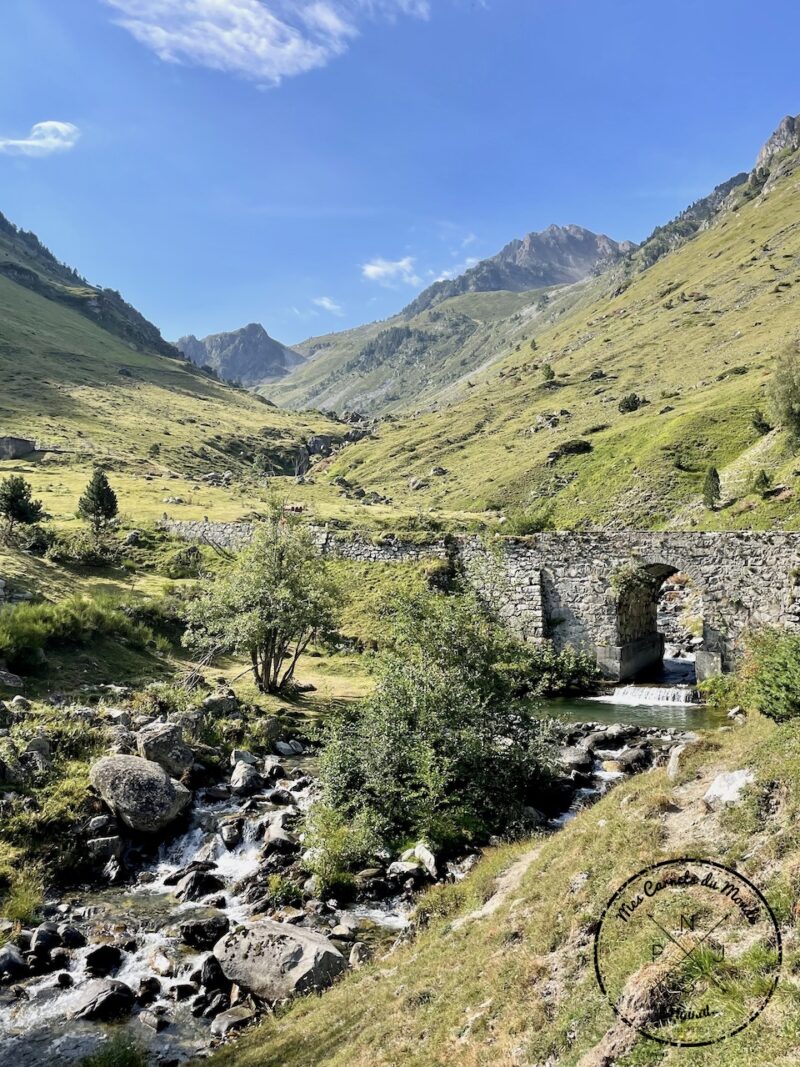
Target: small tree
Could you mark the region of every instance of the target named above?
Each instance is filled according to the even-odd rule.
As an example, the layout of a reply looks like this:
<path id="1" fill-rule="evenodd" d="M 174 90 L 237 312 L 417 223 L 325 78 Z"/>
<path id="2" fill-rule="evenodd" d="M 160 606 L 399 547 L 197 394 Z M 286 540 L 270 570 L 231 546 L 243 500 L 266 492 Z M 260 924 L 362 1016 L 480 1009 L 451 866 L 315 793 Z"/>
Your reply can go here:
<path id="1" fill-rule="evenodd" d="M 542 374 L 544 382 L 549 382 L 555 379 L 556 375 L 554 370 L 549 363 L 545 363 L 542 367 Z"/>
<path id="2" fill-rule="evenodd" d="M 770 490 L 772 480 L 768 473 L 762 468 L 753 478 L 752 487 L 753 491 L 758 494 L 763 498 Z"/>
<path id="3" fill-rule="evenodd" d="M 96 535 L 99 534 L 100 529 L 113 519 L 118 514 L 118 503 L 116 495 L 112 489 L 104 472 L 99 468 L 95 468 L 91 479 L 84 493 L 80 498 L 78 508 L 80 515 L 91 524 Z"/>
<path id="4" fill-rule="evenodd" d="M 719 474 L 715 466 L 708 467 L 703 486 L 703 500 L 706 507 L 710 510 L 714 510 L 718 504 L 721 496 L 721 484 Z"/>
<path id="5" fill-rule="evenodd" d="M 216 654 L 226 652 L 246 655 L 250 662 L 254 681 L 260 691 L 273 693 L 283 689 L 292 681 L 298 660 L 314 636 L 332 631 L 339 602 L 338 590 L 310 533 L 295 516 L 284 515 L 279 508 L 273 508 L 268 520 L 257 527 L 251 543 L 219 578 L 207 587 L 187 608 L 188 627 L 184 640 L 186 644 Z"/>
<path id="6" fill-rule="evenodd" d="M 769 386 L 770 411 L 776 422 L 796 441 L 800 441 L 800 354 L 797 343 L 792 343 L 778 355 L 773 376 Z"/>
<path id="7" fill-rule="evenodd" d="M 32 487 L 21 475 L 12 475 L 0 482 L 0 514 L 5 519 L 7 539 L 11 539 L 16 525 L 33 525 L 42 519 L 44 512 L 42 503 L 32 499 Z"/>

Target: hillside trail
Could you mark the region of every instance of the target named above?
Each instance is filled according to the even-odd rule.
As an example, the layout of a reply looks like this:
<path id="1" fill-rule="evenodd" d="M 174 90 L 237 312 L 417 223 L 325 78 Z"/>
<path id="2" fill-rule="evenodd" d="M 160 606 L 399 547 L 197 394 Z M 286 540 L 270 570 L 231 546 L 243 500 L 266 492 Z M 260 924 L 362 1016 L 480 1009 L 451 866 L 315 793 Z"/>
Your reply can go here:
<path id="1" fill-rule="evenodd" d="M 455 920 L 452 924 L 452 929 L 456 930 L 473 921 L 479 921 L 493 914 L 503 906 L 520 887 L 525 874 L 540 852 L 543 845 L 539 844 L 526 852 L 496 878 L 494 893 L 481 907 Z"/>

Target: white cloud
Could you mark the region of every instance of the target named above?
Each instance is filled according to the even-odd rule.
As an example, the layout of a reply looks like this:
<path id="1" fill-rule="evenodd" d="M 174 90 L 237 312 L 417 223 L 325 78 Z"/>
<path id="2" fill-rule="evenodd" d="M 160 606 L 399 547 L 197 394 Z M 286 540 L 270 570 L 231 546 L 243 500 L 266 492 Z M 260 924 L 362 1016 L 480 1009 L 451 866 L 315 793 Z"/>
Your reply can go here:
<path id="1" fill-rule="evenodd" d="M 395 18 L 398 14 L 427 19 L 430 13 L 429 0 L 103 0 L 118 13 L 117 23 L 165 62 L 191 64 L 237 75 L 261 85 L 276 86 L 284 79 L 321 67 L 344 52 L 366 18 Z"/>
<path id="2" fill-rule="evenodd" d="M 0 151 L 8 153 L 32 156 L 44 156 L 54 152 L 67 150 L 75 146 L 80 135 L 79 128 L 70 123 L 50 120 L 34 124 L 27 137 L 18 139 L 10 138 L 0 138 Z"/>
<path id="3" fill-rule="evenodd" d="M 365 279 L 377 282 L 382 285 L 391 286 L 398 284 L 405 284 L 413 286 L 420 285 L 422 280 L 417 274 L 414 267 L 415 261 L 413 257 L 408 256 L 401 259 L 393 261 L 378 257 L 361 266 L 362 275 Z"/>
<path id="4" fill-rule="evenodd" d="M 323 309 L 324 310 L 337 316 L 342 316 L 344 312 L 342 306 L 337 303 L 331 298 L 327 296 L 322 296 L 313 299 L 313 304 Z"/>
<path id="5" fill-rule="evenodd" d="M 436 281 L 442 281 L 457 277 L 480 261 L 477 257 L 471 256 L 465 258 L 463 261 L 454 265 L 450 268 L 442 270 L 436 278 Z"/>

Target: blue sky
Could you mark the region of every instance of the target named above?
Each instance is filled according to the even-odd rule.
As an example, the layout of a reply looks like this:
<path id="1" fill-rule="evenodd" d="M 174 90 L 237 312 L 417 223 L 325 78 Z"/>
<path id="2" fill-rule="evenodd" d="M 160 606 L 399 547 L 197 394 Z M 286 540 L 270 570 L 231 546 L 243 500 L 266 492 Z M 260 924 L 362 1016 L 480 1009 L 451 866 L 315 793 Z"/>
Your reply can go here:
<path id="1" fill-rule="evenodd" d="M 497 251 L 507 240 L 552 223 L 573 223 L 635 241 L 726 177 L 751 166 L 759 146 L 785 113 L 800 113 L 800 83 L 796 55 L 800 16 L 797 1 L 680 0 L 368 0 L 3 0 L 0 16 L 0 209 L 94 282 L 119 289 L 171 339 L 189 331 L 201 335 L 257 321 L 287 342 L 393 314 L 434 278 Z"/>

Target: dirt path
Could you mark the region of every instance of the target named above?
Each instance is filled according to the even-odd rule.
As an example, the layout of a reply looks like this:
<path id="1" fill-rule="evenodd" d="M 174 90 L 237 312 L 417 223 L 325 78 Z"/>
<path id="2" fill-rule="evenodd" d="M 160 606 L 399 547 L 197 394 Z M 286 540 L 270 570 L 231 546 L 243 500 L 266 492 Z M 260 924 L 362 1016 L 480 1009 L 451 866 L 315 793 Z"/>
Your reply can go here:
<path id="1" fill-rule="evenodd" d="M 458 929 L 470 922 L 488 917 L 500 908 L 520 886 L 525 873 L 540 853 L 542 845 L 538 845 L 525 853 L 518 859 L 505 871 L 497 877 L 495 890 L 491 897 L 479 908 L 455 920 L 452 925 L 452 929 Z"/>

